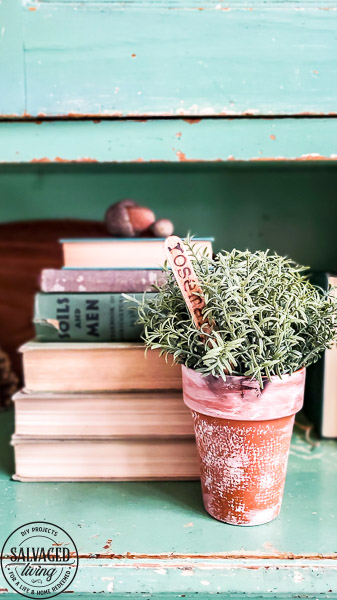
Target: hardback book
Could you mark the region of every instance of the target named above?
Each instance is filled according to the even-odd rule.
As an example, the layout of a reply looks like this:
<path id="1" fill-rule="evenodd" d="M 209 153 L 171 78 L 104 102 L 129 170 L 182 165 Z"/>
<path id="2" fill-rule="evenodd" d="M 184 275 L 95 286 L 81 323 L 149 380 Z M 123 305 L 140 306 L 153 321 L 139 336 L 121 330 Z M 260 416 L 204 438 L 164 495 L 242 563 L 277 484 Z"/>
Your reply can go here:
<path id="1" fill-rule="evenodd" d="M 38 293 L 35 297 L 34 317 L 33 321 L 37 340 L 46 342 L 61 341 L 65 342 L 108 341 L 140 341 L 144 326 L 136 323 L 138 316 L 135 303 L 125 299 L 121 293 Z M 142 294 L 133 294 L 136 299 L 142 299 Z M 156 296 L 152 292 L 147 297 Z"/>
<path id="2" fill-rule="evenodd" d="M 42 291 L 55 293 L 66 292 L 94 292 L 98 293 L 102 292 L 139 293 L 153 291 L 153 285 L 161 286 L 166 280 L 167 276 L 160 268 L 154 269 L 121 268 L 103 269 L 86 269 L 64 268 L 62 269 L 44 269 L 41 274 L 40 281 L 40 286 Z"/>
<path id="3" fill-rule="evenodd" d="M 319 361 L 311 366 L 307 369 L 304 405 L 304 412 L 310 422 L 314 425 L 317 432 L 321 437 L 330 438 L 337 438 L 337 348 L 335 344 L 331 349 L 327 350 Z M 312 282 L 327 290 L 329 284 L 335 288 L 337 285 L 337 277 L 321 273 L 314 273 L 311 278 Z"/>
<path id="4" fill-rule="evenodd" d="M 25 382 L 25 387 L 30 391 L 63 392 L 73 392 L 151 390 L 178 390 L 182 389 L 181 368 L 180 364 L 173 364 L 169 358 L 168 362 L 160 355 L 158 350 L 148 350 L 145 356 L 143 343 L 115 343 L 93 342 L 89 343 L 63 342 L 52 343 L 32 341 L 23 345 L 20 350 L 23 354 L 23 363 Z"/>
<path id="5" fill-rule="evenodd" d="M 60 240 L 63 246 L 64 266 L 76 268 L 128 268 L 133 267 L 154 269 L 163 266 L 166 260 L 164 248 L 164 238 L 111 238 L 109 239 L 68 239 Z M 212 255 L 212 244 L 213 238 L 194 238 L 193 243 L 200 252 L 205 251 L 209 257 Z"/>
<path id="6" fill-rule="evenodd" d="M 13 398 L 15 405 L 15 430 L 16 434 L 29 436 L 48 437 L 106 436 L 168 436 L 179 437 L 189 435 L 193 436 L 193 425 L 190 411 L 183 402 L 182 393 L 177 391 L 164 391 L 97 393 L 59 393 L 27 392 L 23 390 L 15 394 Z"/>
<path id="7" fill-rule="evenodd" d="M 325 351 L 324 364 L 323 402 L 322 403 L 322 420 L 321 433 L 323 437 L 332 438 L 337 438 L 337 348 L 336 343 L 332 348 Z M 337 277 L 329 276 L 329 282 L 333 287 L 337 288 Z M 335 288 L 334 295 L 336 296 L 336 289 Z"/>
<path id="8" fill-rule="evenodd" d="M 195 442 L 192 436 L 174 438 L 146 437 L 121 438 L 105 437 L 87 437 L 79 439 L 67 439 L 62 437 L 49 439 L 14 435 L 11 440 L 15 451 L 15 465 L 16 473 L 13 478 L 20 481 L 73 481 L 158 480 L 199 479 L 199 464 Z"/>

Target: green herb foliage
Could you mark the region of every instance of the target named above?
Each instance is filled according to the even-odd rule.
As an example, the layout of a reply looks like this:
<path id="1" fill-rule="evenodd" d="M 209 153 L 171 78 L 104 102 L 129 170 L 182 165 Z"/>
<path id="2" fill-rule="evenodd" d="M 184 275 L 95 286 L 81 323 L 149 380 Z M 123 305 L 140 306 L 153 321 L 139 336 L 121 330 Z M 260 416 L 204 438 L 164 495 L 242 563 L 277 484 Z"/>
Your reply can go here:
<path id="1" fill-rule="evenodd" d="M 335 324 L 337 313 L 337 303 L 331 289 L 326 292 L 310 283 L 303 267 L 286 258 L 261 251 L 253 253 L 246 251 L 220 252 L 213 260 L 197 254 L 188 240 L 189 253 L 194 257 L 194 267 L 205 295 L 206 305 L 203 315 L 216 324 L 214 331 L 201 337 L 188 311 L 172 272 L 166 267 L 168 282 L 157 289 L 158 293 L 154 299 L 147 300 L 146 293 L 138 306 L 139 322 L 144 325 L 144 340 L 147 348 L 158 349 L 165 355 L 172 354 L 175 362 L 183 364 L 205 375 L 211 374 L 226 379 L 226 374 L 241 375 L 257 379 L 263 388 L 263 377 L 287 374 L 316 362 L 324 349 L 331 347 L 336 338 Z"/>

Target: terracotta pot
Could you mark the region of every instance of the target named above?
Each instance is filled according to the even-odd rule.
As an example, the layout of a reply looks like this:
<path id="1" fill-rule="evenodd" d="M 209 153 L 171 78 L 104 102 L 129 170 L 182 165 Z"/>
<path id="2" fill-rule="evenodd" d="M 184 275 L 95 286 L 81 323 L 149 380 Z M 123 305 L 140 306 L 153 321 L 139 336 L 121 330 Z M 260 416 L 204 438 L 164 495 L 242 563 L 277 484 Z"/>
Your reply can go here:
<path id="1" fill-rule="evenodd" d="M 279 513 L 281 506 L 291 437 L 295 413 L 301 409 L 303 402 L 305 375 L 304 368 L 289 376 L 272 377 L 272 381 L 264 380 L 264 390 L 260 389 L 258 382 L 241 376 L 228 376 L 225 381 L 211 376 L 203 377 L 200 373 L 182 366 L 184 403 L 191 409 L 201 467 L 201 477 L 204 505 L 209 514 L 219 520 L 231 524 L 249 526 L 262 524 L 273 520 Z"/>

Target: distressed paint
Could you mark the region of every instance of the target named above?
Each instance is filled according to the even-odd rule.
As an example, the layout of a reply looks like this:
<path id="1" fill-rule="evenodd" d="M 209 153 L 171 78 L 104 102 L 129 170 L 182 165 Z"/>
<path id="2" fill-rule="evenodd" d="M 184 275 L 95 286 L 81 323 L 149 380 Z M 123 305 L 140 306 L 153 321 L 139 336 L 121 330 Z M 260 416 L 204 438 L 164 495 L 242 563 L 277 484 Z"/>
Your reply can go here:
<path id="1" fill-rule="evenodd" d="M 262 161 L 335 161 L 337 157 L 337 119 L 257 119 L 149 120 L 145 121 L 104 120 L 97 122 L 91 121 L 17 122 L 0 122 L 0 163 L 52 163 L 83 162 L 87 163 L 104 162 L 112 163 L 129 162 L 209 162 Z"/>
<path id="2" fill-rule="evenodd" d="M 257 8 L 265 7 L 265 0 L 231 0 L 194 0 L 160 0 L 61 0 L 21 0 L 24 7 L 28 10 L 32 8 L 38 9 L 41 3 L 56 4 L 70 4 L 75 7 L 81 7 L 85 9 L 96 4 L 105 4 L 107 9 L 113 10 L 127 7 L 129 9 L 142 7 L 145 8 L 155 8 L 181 10 L 223 10 L 228 11 L 235 8 L 236 9 L 252 11 Z M 296 0 L 269 0 L 267 5 L 280 8 L 291 8 L 295 10 L 299 10 L 309 7 L 319 10 L 333 10 L 336 5 L 334 0 L 325 0 L 321 3 L 316 0 L 301 0 L 300 6 Z"/>
<path id="3" fill-rule="evenodd" d="M 294 420 L 293 416 L 265 421 L 243 421 L 215 418 L 192 411 L 197 445 L 201 466 L 201 479 L 204 505 L 209 514 L 219 520 L 233 525 L 250 526 L 263 524 L 273 520 L 278 516 L 281 507 L 290 442 Z"/>
<path id="4" fill-rule="evenodd" d="M 19 114 L 24 117 L 26 116 L 25 109 L 25 80 L 23 58 L 22 33 L 22 18 L 24 13 L 19 0 L 3 0 L 0 3 L 0 71 L 1 75 L 0 80 L 0 114 Z"/>
<path id="5" fill-rule="evenodd" d="M 194 593 L 194 599 L 199 592 L 201 598 L 212 598 L 216 594 L 222 593 L 228 598 L 260 600 L 265 594 L 267 598 L 283 598 L 309 597 L 316 593 L 316 600 L 329 592 L 328 598 L 334 599 L 337 595 L 332 593 L 336 586 L 337 569 L 336 560 L 323 559 L 317 563 L 313 561 L 285 561 L 274 559 L 266 561 L 257 559 L 231 560 L 206 560 L 190 559 L 177 561 L 173 558 L 169 558 L 164 561 L 155 561 L 147 559 L 133 561 L 127 560 L 97 561 L 94 557 L 87 560 L 81 559 L 78 573 L 68 592 L 79 598 L 87 597 L 93 594 L 98 594 L 102 597 L 130 598 L 151 597 L 155 600 L 165 598 L 175 598 Z M 3 587 L 5 597 L 12 600 L 17 599 L 17 595 Z M 1 573 L 1 582 L 5 580 Z"/>
<path id="6" fill-rule="evenodd" d="M 2 0 L 0 19 L 6 31 L 2 52 L 4 68 L 9 86 L 1 95 L 1 114 L 15 116 L 75 116 L 90 115 L 115 117 L 124 116 L 235 116 L 318 114 L 323 115 L 336 114 L 337 63 L 330 58 L 337 53 L 336 27 L 337 23 L 337 2 L 321 0 L 299 4 L 295 2 L 228 2 L 173 2 L 169 0 L 152 2 L 76 2 L 38 1 Z M 20 12 L 15 29 L 11 29 L 12 9 Z M 13 47 L 16 59 L 12 61 Z"/>
<path id="7" fill-rule="evenodd" d="M 281 379 L 275 376 L 269 381 L 265 377 L 262 391 L 257 381 L 238 376 L 226 376 L 226 382 L 211 375 L 204 377 L 199 373 L 182 366 L 184 403 L 191 408 L 201 468 L 201 478 L 204 505 L 207 511 L 218 520 L 235 525 L 259 525 L 273 520 L 280 512 L 290 443 L 295 413 L 302 408 L 304 394 L 305 368 Z"/>
<path id="8" fill-rule="evenodd" d="M 0 510 L 1 540 L 5 538 L 20 523 L 41 519 L 57 523 L 68 531 L 77 545 L 80 561 L 78 573 L 69 591 L 78 599 L 97 593 L 105 600 L 109 597 L 135 599 L 142 594 L 147 598 L 167 600 L 183 595 L 191 600 L 198 592 L 203 600 L 220 592 L 236 600 L 278 597 L 284 600 L 303 595 L 313 598 L 337 598 L 337 557 L 336 546 L 337 528 L 335 467 L 337 459 L 337 442 L 325 441 L 317 448 L 312 449 L 297 432 L 293 437 L 283 505 L 279 518 L 263 527 L 243 528 L 227 526 L 212 519 L 203 511 L 199 483 L 163 483 L 157 482 L 101 484 L 52 483 L 22 484 L 9 480 L 13 469 L 11 451 L 7 443 L 13 428 L 13 414 L 3 412 L 0 416 L 2 447 L 0 466 Z M 0 574 L 1 592 L 11 600 L 17 600 L 17 595 L 8 588 Z"/>
<path id="9" fill-rule="evenodd" d="M 192 410 L 211 417 L 245 421 L 262 421 L 272 419 L 277 419 L 297 413 L 303 406 L 305 375 L 304 367 L 291 375 L 284 375 L 281 380 L 278 376 L 272 376 L 270 381 L 264 376 L 263 381 L 264 387 L 262 391 L 257 380 L 252 380 L 248 377 L 232 376 L 226 375 L 226 382 L 220 378 L 216 378 L 211 375 L 204 377 L 199 373 L 182 365 L 182 369 L 184 400 L 185 404 Z"/>
<path id="10" fill-rule="evenodd" d="M 316 600 L 335 588 L 336 568 L 336 561 L 322 560 L 318 565 L 311 561 L 281 561 L 272 559 L 267 563 L 259 560 L 201 561 L 197 560 L 178 561 L 170 559 L 162 563 L 146 559 L 135 562 L 127 561 L 104 561 L 99 564 L 94 558 L 80 561 L 81 566 L 75 580 L 68 591 L 78 597 L 98 593 L 101 598 L 107 596 L 120 598 L 141 597 L 149 598 L 153 596 L 154 600 L 165 598 L 175 598 L 185 594 L 200 594 L 201 599 L 212 598 L 216 594 L 223 593 L 226 598 L 251 599 L 272 598 L 294 598 L 317 593 Z M 7 598 L 18 598 L 10 589 Z M 329 593 L 329 598 L 336 598 L 335 594 Z"/>
<path id="11" fill-rule="evenodd" d="M 92 559 L 83 564 L 82 572 L 70 589 L 75 593 L 87 593 L 91 591 L 107 593 L 109 582 L 113 581 L 113 590 L 117 597 L 129 597 L 128 593 L 153 594 L 155 600 L 162 598 L 162 594 L 198 594 L 204 600 L 206 591 L 211 596 L 217 594 L 237 594 L 239 598 L 261 599 L 261 592 L 282 599 L 284 594 L 295 595 L 314 593 L 321 594 L 335 589 L 337 570 L 336 561 L 321 560 L 319 564 L 309 561 L 281 561 L 273 559 L 267 562 L 260 560 L 231 560 L 227 561 L 197 560 L 176 561 L 173 557 L 162 563 L 147 559 L 131 563 L 127 561 L 103 561 L 99 568 Z"/>
<path id="12" fill-rule="evenodd" d="M 22 484 L 9 480 L 13 469 L 12 449 L 8 444 L 13 427 L 13 413 L 0 413 L 2 448 L 0 467 L 0 510 L 1 540 L 18 524 L 41 518 L 61 524 L 74 538 L 82 559 L 97 556 L 100 562 L 125 559 L 139 561 L 147 558 L 156 562 L 173 557 L 183 561 L 189 557 L 199 557 L 208 560 L 232 559 L 287 560 L 290 566 L 296 560 L 318 563 L 321 559 L 336 561 L 337 515 L 336 507 L 337 483 L 335 476 L 337 457 L 337 441 L 322 441 L 319 447 L 313 448 L 305 442 L 302 432 L 296 429 L 292 441 L 283 505 L 279 519 L 265 526 L 253 529 L 227 527 L 210 518 L 203 509 L 199 482 L 148 482 L 103 484 L 93 483 L 32 483 Z M 103 548 L 111 538 L 110 550 Z M 183 527 L 192 522 L 194 527 Z"/>

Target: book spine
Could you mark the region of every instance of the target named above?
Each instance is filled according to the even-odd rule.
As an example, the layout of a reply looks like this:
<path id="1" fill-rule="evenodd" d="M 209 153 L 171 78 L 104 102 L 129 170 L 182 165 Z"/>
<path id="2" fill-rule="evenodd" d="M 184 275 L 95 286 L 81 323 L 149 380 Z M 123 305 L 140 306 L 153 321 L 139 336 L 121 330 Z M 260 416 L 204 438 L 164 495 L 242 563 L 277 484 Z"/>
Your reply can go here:
<path id="1" fill-rule="evenodd" d="M 69 269 L 44 269 L 41 274 L 40 283 L 41 291 L 48 293 L 70 292 L 88 293 L 95 292 L 99 293 L 103 292 L 120 293 L 139 293 L 153 290 L 152 286 L 155 284 L 160 285 L 166 281 L 167 275 L 159 269 Z"/>
<path id="2" fill-rule="evenodd" d="M 36 337 L 38 341 L 46 342 L 63 341 L 76 342 L 139 341 L 143 330 L 142 326 L 136 323 L 138 316 L 135 304 L 124 299 L 122 294 L 116 293 L 111 294 L 105 293 L 98 294 L 74 293 L 38 293 L 35 297 L 34 322 Z M 139 300 L 143 294 L 133 294 Z M 152 297 L 156 294 L 148 294 Z"/>
<path id="3" fill-rule="evenodd" d="M 315 363 L 309 366 L 306 370 L 306 380 L 304 400 L 303 413 L 314 427 L 317 433 L 322 437 L 323 406 L 324 404 L 324 383 L 325 361 L 325 351 L 320 359 Z M 328 289 L 329 282 L 327 273 L 317 271 L 309 273 L 309 279 L 311 283 L 325 290 Z"/>

